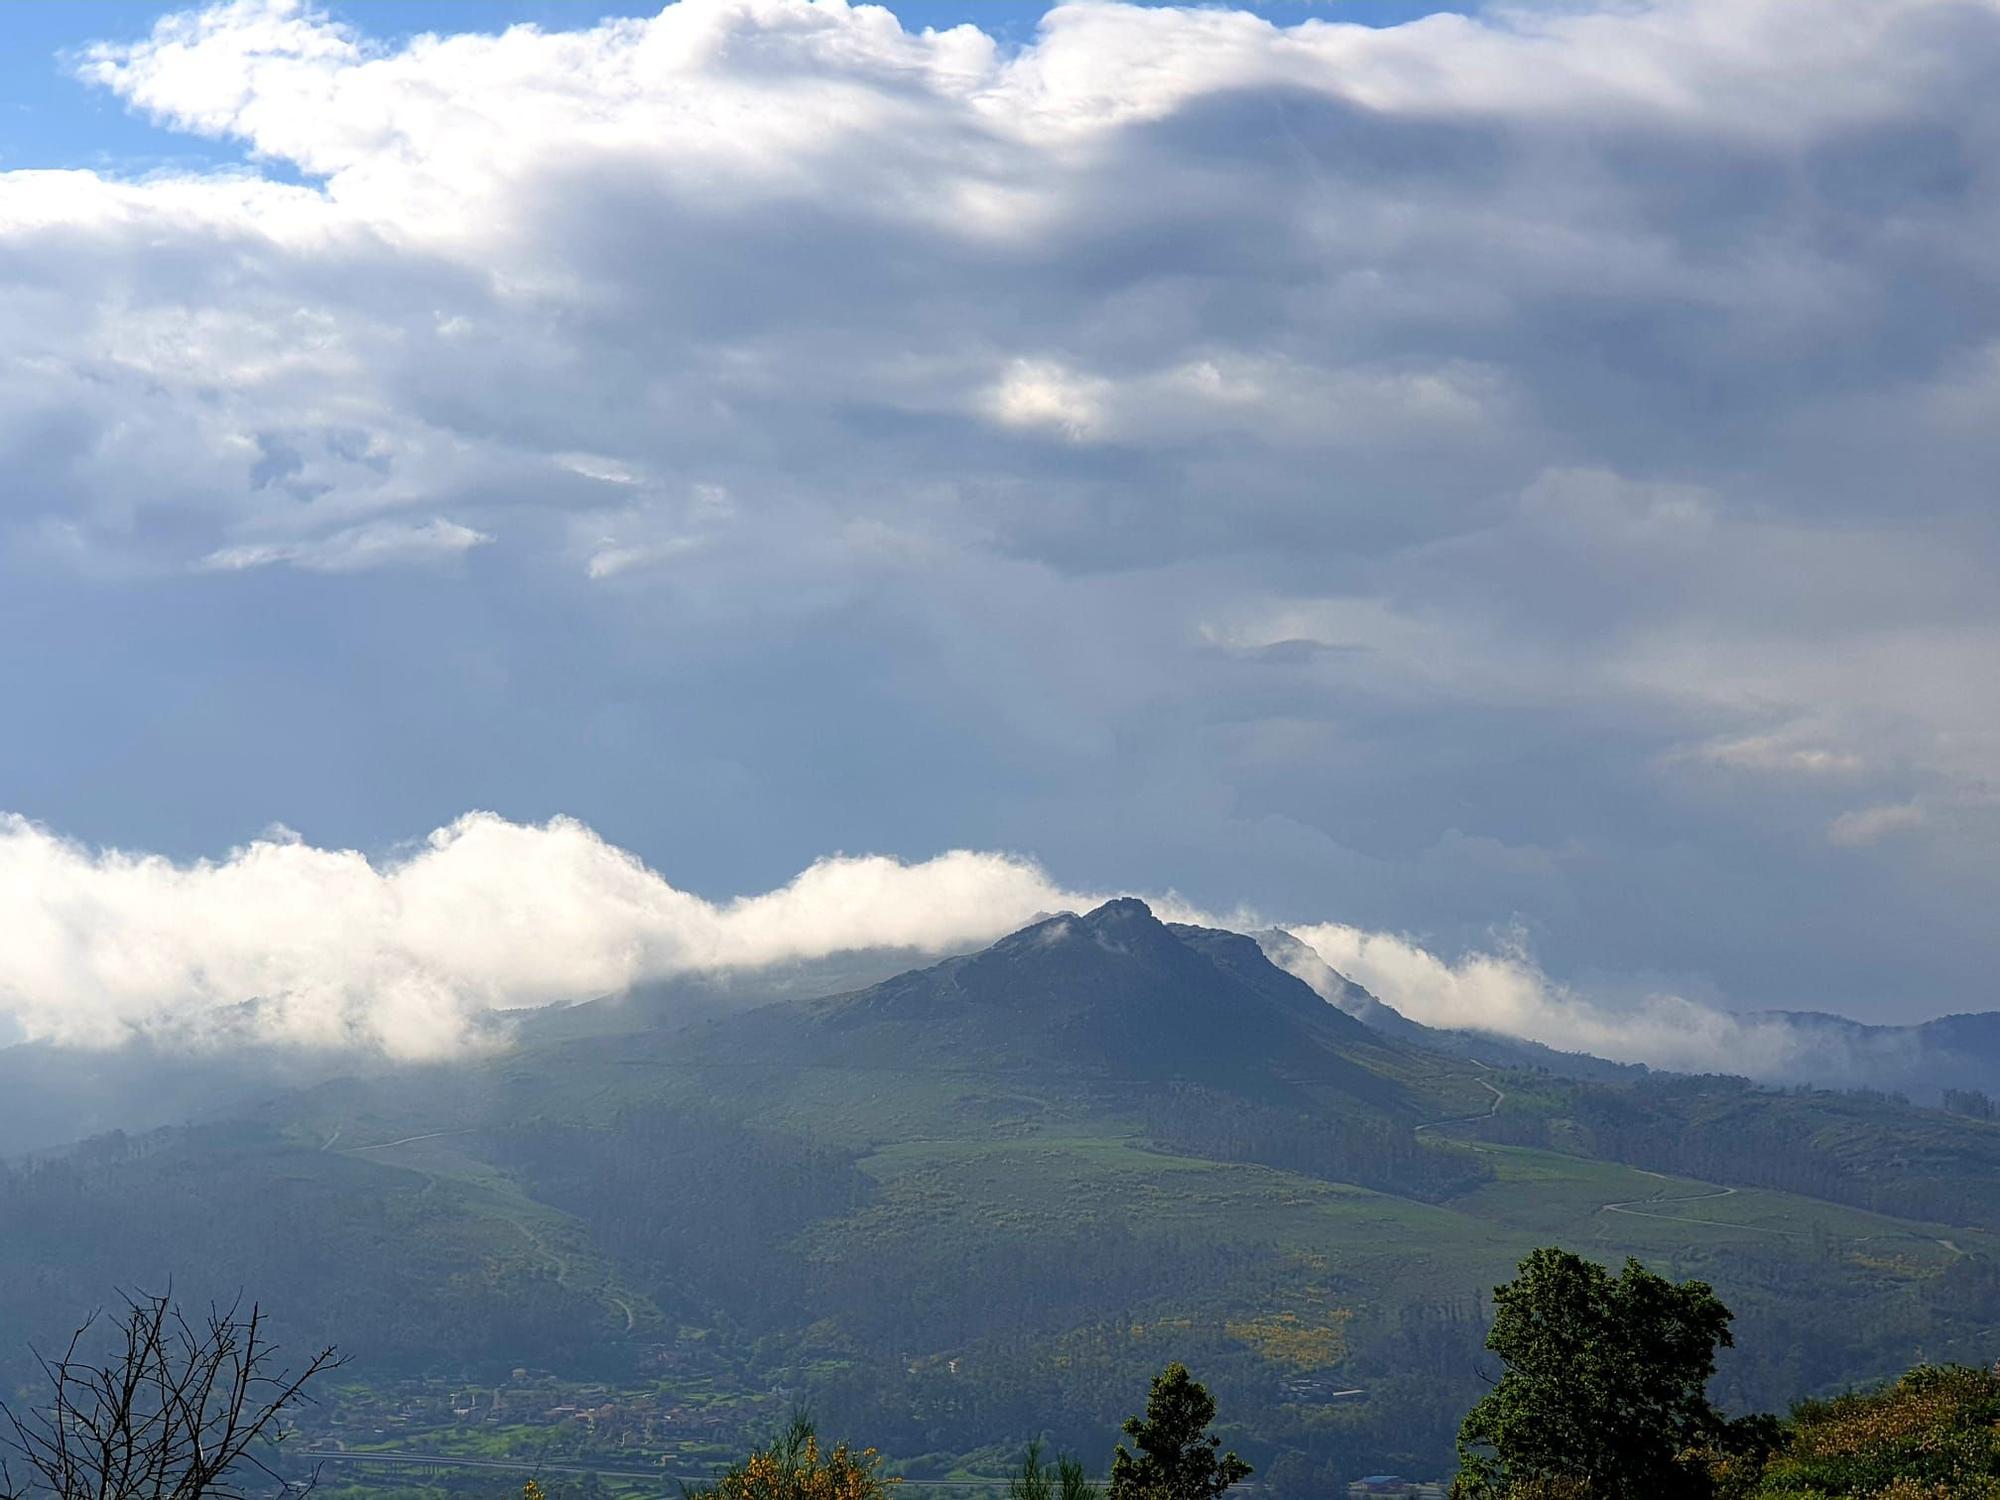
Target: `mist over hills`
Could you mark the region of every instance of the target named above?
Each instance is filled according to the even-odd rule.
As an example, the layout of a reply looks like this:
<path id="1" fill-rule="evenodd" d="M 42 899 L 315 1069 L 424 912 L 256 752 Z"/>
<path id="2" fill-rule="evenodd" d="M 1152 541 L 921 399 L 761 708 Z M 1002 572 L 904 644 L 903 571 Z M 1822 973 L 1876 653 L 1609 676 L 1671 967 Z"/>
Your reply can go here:
<path id="1" fill-rule="evenodd" d="M 1380 1037 L 1461 1058 L 1600 1082 L 1636 1078 L 1650 1070 L 1488 1029 L 1427 1026 L 1409 1018 L 1330 965 L 1314 948 L 1283 927 L 1262 928 L 1251 935 L 1136 920 L 1145 903 L 1125 897 L 1082 917 L 1068 912 L 1037 921 L 993 947 L 926 967 L 923 950 L 878 946 L 740 968 L 686 972 L 587 1000 L 469 1018 L 478 1052 L 579 1038 L 686 1027 L 785 1001 L 818 1000 L 897 980 L 873 1005 L 936 1010 L 932 1048 L 968 1045 L 1000 1058 L 1029 1046 L 1025 1031 L 988 1012 L 989 1026 L 951 1042 L 945 1016 L 976 1021 L 981 1013 L 963 1008 L 968 991 L 1007 989 L 1020 1022 L 1036 994 L 1045 1036 L 1069 1039 L 1046 1047 L 1047 1058 L 1092 1054 L 1125 1021 L 1097 995 L 1085 937 L 1101 949 L 1120 940 L 1106 935 L 1123 922 L 1144 938 L 1137 951 L 1169 970 L 1192 950 L 1280 998 L 1290 1026 L 1335 1036 L 1344 1018 Z M 0 1155 L 46 1150 L 89 1135 L 221 1118 L 271 1096 L 335 1078 L 395 1073 L 396 1065 L 365 1045 L 330 1047 L 274 1043 L 259 1026 L 259 1002 L 251 1001 L 162 1030 L 133 1028 L 118 1046 L 78 1046 L 43 1040 L 0 1047 Z M 1751 1012 L 1745 1020 L 1782 1027 L 1793 1040 L 1783 1069 L 1760 1080 L 1834 1088 L 1874 1088 L 1936 1105 L 1945 1091 L 2000 1088 L 2000 1011 L 1951 1016 L 1909 1026 L 1872 1025 L 1817 1011 Z M 1181 1043 L 1163 1041 L 1164 1032 L 1124 1038 L 1136 1058 L 1178 1044 L 1188 1058 L 1212 1058 L 1213 1017 L 1193 1014 Z M 1253 943 L 1270 964 L 1243 961 Z M 858 1033 L 862 1018 L 848 1015 L 841 1028 Z M 1309 1005 L 1287 978 L 1317 998 Z M 1299 1055 L 1326 1056 L 1316 1044 Z M 1032 977 L 1037 960 L 1051 973 Z"/>
<path id="2" fill-rule="evenodd" d="M 1831 1086 L 1859 1086 L 1900 1093 L 1925 1103 L 1936 1103 L 1946 1090 L 2000 1090 L 2000 1011 L 1950 1015 L 1907 1026 L 1873 1025 L 1822 1012 L 1785 1011 L 1759 1013 L 1790 1026 L 1802 1041 L 1801 1079 Z"/>
<path id="3" fill-rule="evenodd" d="M 302 1338 L 342 1342 L 374 1400 L 435 1380 L 491 1381 L 528 1366 L 554 1381 L 624 1389 L 697 1367 L 734 1433 L 753 1437 L 778 1391 L 900 1454 L 983 1464 L 1038 1431 L 1091 1450 L 1116 1428 L 1121 1392 L 1169 1357 L 1195 1361 L 1241 1417 L 1240 1444 L 1283 1476 L 1440 1466 L 1477 1380 L 1483 1294 L 1535 1243 L 1661 1258 L 1714 1281 L 1743 1320 L 1718 1389 L 1744 1407 L 1902 1368 L 1912 1347 L 1983 1359 L 2000 1309 L 2000 1128 L 1875 1096 L 1804 1092 L 1625 1069 L 1417 1026 L 1282 940 L 1165 921 L 1130 897 L 1037 920 L 978 951 L 814 995 L 836 972 L 791 970 L 774 996 L 734 980 L 519 1015 L 503 1045 L 443 1063 L 258 1070 L 255 1051 L 183 1065 L 133 1052 L 86 1079 L 98 1100 L 138 1089 L 126 1068 L 158 1065 L 177 1081 L 151 1091 L 155 1109 L 199 1107 L 196 1124 L 98 1138 L 0 1168 L 0 1325 L 52 1337 L 69 1310 L 169 1274 L 191 1296 L 254 1287 Z M 53 1068 L 45 1047 L 0 1053 L 0 1066 Z"/>
<path id="4" fill-rule="evenodd" d="M 1580 1052 L 1566 1052 L 1540 1043 L 1491 1031 L 1437 1028 L 1412 1021 L 1333 968 L 1313 948 L 1282 928 L 1271 928 L 1256 934 L 1257 943 L 1273 964 L 1302 981 L 1324 1001 L 1376 1031 L 1410 1042 L 1489 1062 L 1547 1070 L 1573 1077 L 1606 1078 L 1644 1074 L 1644 1066 L 1612 1062 Z"/>

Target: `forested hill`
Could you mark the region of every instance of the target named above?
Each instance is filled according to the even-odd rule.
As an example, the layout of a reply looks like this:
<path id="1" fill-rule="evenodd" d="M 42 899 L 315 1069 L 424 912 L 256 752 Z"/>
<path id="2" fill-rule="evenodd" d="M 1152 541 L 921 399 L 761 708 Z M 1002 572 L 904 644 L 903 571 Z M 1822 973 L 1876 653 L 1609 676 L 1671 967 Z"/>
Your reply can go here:
<path id="1" fill-rule="evenodd" d="M 1739 1349 L 1723 1361 L 1717 1394 L 1740 1410 L 1904 1369 L 1916 1354 L 1985 1362 L 2000 1312 L 2000 1126 L 1875 1098 L 1654 1078 L 1593 1084 L 1466 1057 L 1358 1024 L 1236 934 L 1165 924 L 1135 900 L 1042 921 L 981 951 L 819 999 L 787 999 L 679 1025 L 644 1005 L 534 1018 L 513 1050 L 453 1067 L 366 1071 L 248 1097 L 203 1126 L 108 1138 L 0 1171 L 0 1328 L 46 1340 L 121 1285 L 256 1296 L 282 1311 L 299 1342 L 339 1341 L 368 1392 L 534 1375 L 701 1406 L 703 1441 L 752 1441 L 778 1401 L 799 1400 L 921 1465 L 987 1464 L 1039 1431 L 1077 1450 L 1103 1449 L 1125 1392 L 1170 1358 L 1199 1362 L 1240 1424 L 1230 1437 L 1284 1493 L 1311 1493 L 1366 1471 L 1444 1472 L 1457 1419 L 1479 1392 L 1485 1294 L 1534 1245 L 1562 1243 L 1708 1278 L 1739 1315 Z"/>

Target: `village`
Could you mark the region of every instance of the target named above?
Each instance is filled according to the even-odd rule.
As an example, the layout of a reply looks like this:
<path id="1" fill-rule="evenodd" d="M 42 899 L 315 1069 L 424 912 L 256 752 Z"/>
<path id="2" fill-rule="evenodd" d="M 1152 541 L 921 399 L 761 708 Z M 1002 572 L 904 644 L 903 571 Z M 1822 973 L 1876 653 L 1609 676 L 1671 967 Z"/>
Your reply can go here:
<path id="1" fill-rule="evenodd" d="M 725 1372 L 678 1371 L 641 1386 L 559 1379 L 547 1372 L 518 1368 L 492 1384 L 471 1384 L 427 1377 L 337 1388 L 321 1407 L 300 1417 L 296 1434 L 314 1448 L 336 1451 L 417 1454 L 456 1458 L 615 1461 L 622 1467 L 653 1465 L 678 1471 L 696 1471 L 727 1458 L 744 1434 L 782 1421 L 788 1409 L 786 1392 L 738 1390 Z"/>

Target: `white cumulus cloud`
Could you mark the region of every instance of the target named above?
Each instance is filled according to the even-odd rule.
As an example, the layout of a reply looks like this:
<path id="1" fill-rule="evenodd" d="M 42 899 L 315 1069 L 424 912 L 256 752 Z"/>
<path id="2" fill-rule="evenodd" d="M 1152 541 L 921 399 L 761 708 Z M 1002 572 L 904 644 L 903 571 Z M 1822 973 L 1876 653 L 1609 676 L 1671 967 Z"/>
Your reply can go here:
<path id="1" fill-rule="evenodd" d="M 371 1048 L 405 1060 L 447 1055 L 467 1045 L 484 1013 L 619 993 L 638 983 L 689 972 L 755 968 L 869 948 L 935 953 L 980 946 L 1046 911 L 1090 902 L 1057 888 L 1034 863 L 1005 855 L 957 850 L 914 864 L 883 857 L 835 857 L 818 861 L 781 888 L 719 903 L 677 889 L 638 859 L 570 818 L 533 826 L 471 812 L 395 857 L 378 860 L 275 833 L 215 859 L 181 864 L 156 855 L 87 848 L 13 815 L 0 821 L 0 1007 L 28 1037 L 106 1046 L 138 1034 L 197 1040 L 221 1026 L 271 1042 Z"/>

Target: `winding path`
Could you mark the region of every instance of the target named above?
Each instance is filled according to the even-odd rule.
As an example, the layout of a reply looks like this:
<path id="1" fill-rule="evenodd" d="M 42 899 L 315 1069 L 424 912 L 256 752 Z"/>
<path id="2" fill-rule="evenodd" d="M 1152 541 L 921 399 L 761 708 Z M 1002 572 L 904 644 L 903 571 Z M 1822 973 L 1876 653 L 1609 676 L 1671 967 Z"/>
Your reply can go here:
<path id="1" fill-rule="evenodd" d="M 1507 1097 L 1504 1091 L 1482 1077 L 1476 1081 L 1493 1096 L 1487 1109 L 1478 1113 L 1430 1122 L 1414 1126 L 1413 1134 L 1419 1134 L 1445 1126 L 1486 1120 L 1495 1116 Z M 1486 1065 L 1474 1062 L 1474 1066 L 1486 1069 Z"/>
<path id="2" fill-rule="evenodd" d="M 365 1145 L 345 1148 L 345 1154 L 356 1154 L 386 1149 L 428 1140 L 474 1133 L 471 1127 L 456 1129 L 444 1130 L 409 1136 L 394 1140 Z"/>
<path id="3" fill-rule="evenodd" d="M 1651 1212 L 1637 1205 L 1645 1204 L 1662 1206 L 1682 1205 L 1734 1196 L 1739 1192 L 1738 1188 L 1725 1186 L 1699 1193 L 1670 1198 L 1658 1196 L 1600 1204 L 1599 1212 L 1627 1214 L 1631 1216 L 1788 1237 L 1797 1237 L 1798 1231 L 1727 1221 L 1721 1221 L 1678 1214 Z M 1664 1178 L 1663 1174 L 1645 1171 L 1644 1175 Z"/>
<path id="4" fill-rule="evenodd" d="M 571 1257 L 545 1241 L 522 1216 L 508 1214 L 502 1219 L 523 1236 L 537 1256 L 553 1269 L 557 1286 L 570 1291 Z M 343 1154 L 358 1155 L 431 1140 L 475 1134 L 476 1126 L 416 1134 L 393 1140 L 345 1148 Z M 624 1298 L 606 1290 L 600 1293 L 601 1298 L 619 1309 L 625 1319 L 625 1329 L 629 1334 L 637 1325 L 635 1309 Z M 425 1179 L 421 1193 L 430 1193 L 441 1179 L 439 1174 L 423 1167 L 411 1166 Z M 341 1132 L 338 1128 L 321 1149 L 329 1149 Z"/>

